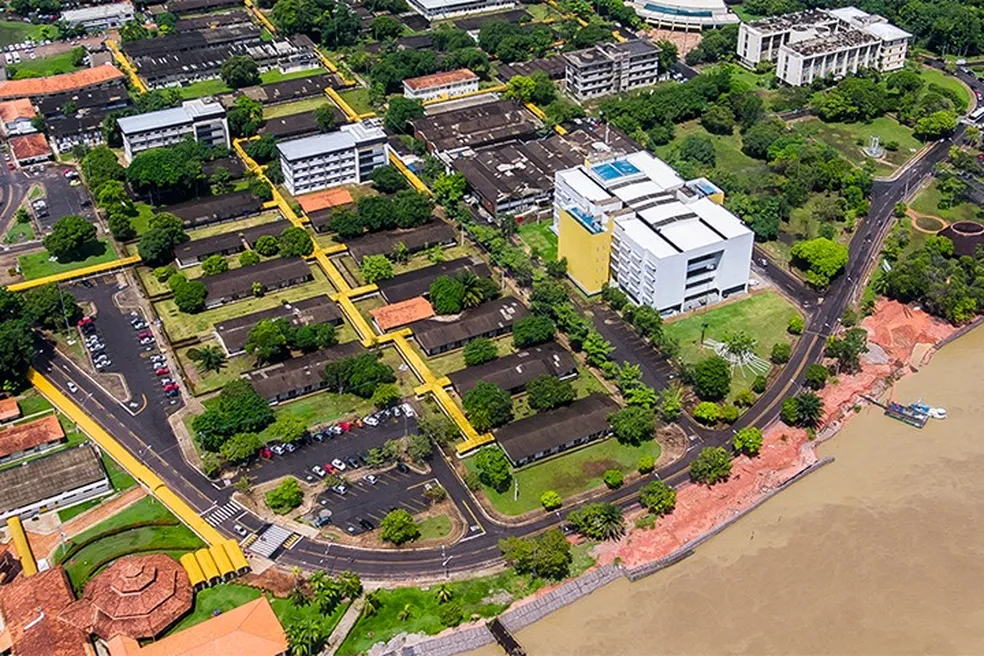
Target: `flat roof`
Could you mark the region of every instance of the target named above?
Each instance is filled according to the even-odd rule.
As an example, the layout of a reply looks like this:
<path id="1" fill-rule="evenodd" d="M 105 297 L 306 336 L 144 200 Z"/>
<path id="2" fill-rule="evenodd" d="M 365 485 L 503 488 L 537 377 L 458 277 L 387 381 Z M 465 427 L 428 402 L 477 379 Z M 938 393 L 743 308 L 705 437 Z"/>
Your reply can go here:
<path id="1" fill-rule="evenodd" d="M 183 102 L 181 106 L 157 111 L 119 118 L 118 123 L 123 134 L 132 134 L 190 123 L 198 117 L 205 116 L 224 115 L 225 109 L 217 102 L 209 102 L 198 99 Z"/>
<path id="2" fill-rule="evenodd" d="M 488 277 L 492 274 L 485 262 L 476 262 L 467 256 L 429 266 L 395 276 L 387 280 L 379 281 L 377 285 L 381 293 L 389 303 L 395 303 L 419 296 L 426 296 L 429 292 L 430 285 L 440 276 L 455 276 L 467 271 L 471 272 L 480 277 Z"/>
<path id="3" fill-rule="evenodd" d="M 467 367 L 448 376 L 456 392 L 462 396 L 475 386 L 480 381 L 490 382 L 511 393 L 515 393 L 525 388 L 528 383 L 544 375 L 563 377 L 576 372 L 577 362 L 568 350 L 555 342 L 548 343 L 504 356 L 480 365 Z"/>
<path id="4" fill-rule="evenodd" d="M 817 9 L 811 9 L 803 11 L 769 17 L 747 23 L 748 26 L 759 32 L 767 34 L 788 31 L 796 28 L 828 24 L 833 23 L 836 19 L 823 10 Z"/>
<path id="5" fill-rule="evenodd" d="M 503 99 L 462 107 L 423 117 L 412 122 L 416 134 L 438 151 L 453 150 L 466 147 L 475 148 L 520 138 L 532 138 L 543 125 L 532 113 L 515 100 Z"/>
<path id="6" fill-rule="evenodd" d="M 868 25 L 864 28 L 867 32 L 885 41 L 891 41 L 911 38 L 912 34 L 892 24 L 885 22 L 880 22 Z"/>
<path id="7" fill-rule="evenodd" d="M 128 2 L 120 2 L 62 11 L 61 18 L 67 22 L 80 21 L 102 18 L 112 17 L 122 13 L 132 13 L 134 9 L 132 4 Z"/>
<path id="8" fill-rule="evenodd" d="M 331 132 L 288 141 L 277 145 L 279 151 L 282 156 L 291 161 L 295 161 L 328 153 L 354 148 L 356 143 L 354 136 L 345 131 L 337 130 Z"/>
<path id="9" fill-rule="evenodd" d="M 515 321 L 528 315 L 528 311 L 520 301 L 511 297 L 505 297 L 484 303 L 476 308 L 464 312 L 456 318 L 442 317 L 415 322 L 411 327 L 417 341 L 425 351 L 430 351 L 475 338 L 504 329 L 510 330 Z"/>
<path id="10" fill-rule="evenodd" d="M 668 241 L 637 217 L 633 217 L 629 219 L 617 222 L 627 236 L 654 256 L 661 259 L 671 257 L 679 253 Z"/>
<path id="11" fill-rule="evenodd" d="M 106 478 L 101 462 L 93 447 L 86 445 L 82 445 L 28 461 L 16 467 L 0 470 L 0 513 L 7 513 L 29 506 L 38 502 L 100 481 Z"/>
<path id="12" fill-rule="evenodd" d="M 620 407 L 606 395 L 594 394 L 570 404 L 534 415 L 508 424 L 495 431 L 496 440 L 512 462 L 516 463 L 585 437 L 609 430 L 608 417 Z"/>
<path id="13" fill-rule="evenodd" d="M 570 169 L 556 174 L 560 177 L 577 193 L 583 198 L 591 202 L 599 202 L 612 197 L 609 193 L 597 183 L 593 180 L 580 168 Z"/>
<path id="14" fill-rule="evenodd" d="M 637 151 L 626 156 L 625 158 L 656 184 L 666 190 L 675 188 L 684 185 L 684 180 L 669 164 L 646 151 Z"/>
<path id="15" fill-rule="evenodd" d="M 205 284 L 210 299 L 220 299 L 238 295 L 250 290 L 254 282 L 259 282 L 268 288 L 277 287 L 282 283 L 312 275 L 310 267 L 302 258 L 288 258 L 279 257 L 250 266 L 233 269 L 211 276 L 206 276 L 200 280 Z"/>

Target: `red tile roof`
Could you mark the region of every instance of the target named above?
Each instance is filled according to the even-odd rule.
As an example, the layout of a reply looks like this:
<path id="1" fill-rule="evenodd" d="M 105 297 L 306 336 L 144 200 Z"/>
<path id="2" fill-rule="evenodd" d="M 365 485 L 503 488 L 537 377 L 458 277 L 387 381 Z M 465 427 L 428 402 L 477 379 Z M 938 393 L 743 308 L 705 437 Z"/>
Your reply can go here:
<path id="1" fill-rule="evenodd" d="M 0 421 L 8 421 L 20 417 L 21 413 L 17 400 L 13 397 L 7 397 L 9 398 L 0 399 Z"/>
<path id="2" fill-rule="evenodd" d="M 21 577 L 0 588 L 0 608 L 4 621 L 3 631 L 0 635 L 0 644 L 11 645 L 14 656 L 95 656 L 95 651 L 86 633 L 58 619 L 59 614 L 75 601 L 68 581 L 63 569 L 59 566 L 27 578 Z"/>
<path id="3" fill-rule="evenodd" d="M 341 188 L 334 188 L 298 196 L 296 198 L 305 213 L 310 213 L 350 204 L 354 202 L 351 194 L 347 189 Z"/>
<path id="4" fill-rule="evenodd" d="M 35 118 L 36 112 L 29 99 L 24 98 L 5 102 L 0 102 L 0 121 L 6 124 L 20 118 Z"/>
<path id="5" fill-rule="evenodd" d="M 124 80 L 124 74 L 109 64 L 70 73 L 39 78 L 33 78 L 18 80 L 9 80 L 0 82 L 0 99 L 30 98 L 50 95 L 94 86 L 115 80 Z"/>
<path id="6" fill-rule="evenodd" d="M 443 86 L 458 82 L 463 82 L 471 80 L 478 80 L 478 76 L 468 69 L 458 69 L 456 70 L 437 73 L 404 80 L 404 84 L 411 89 L 416 90 L 420 90 Z"/>
<path id="7" fill-rule="evenodd" d="M 123 557 L 92 579 L 86 586 L 83 597 L 64 612 L 61 617 L 81 630 L 108 640 L 117 635 L 123 635 L 136 639 L 154 638 L 193 607 L 193 593 L 189 578 L 183 567 L 172 558 L 162 554 Z"/>
<path id="8" fill-rule="evenodd" d="M 56 415 L 52 414 L 39 419 L 0 430 L 0 457 L 4 457 L 64 438 L 64 433 Z"/>
<path id="9" fill-rule="evenodd" d="M 50 155 L 50 148 L 44 135 L 40 133 L 10 138 L 9 143 L 15 157 L 19 161 L 26 160 L 44 155 Z"/>
<path id="10" fill-rule="evenodd" d="M 430 303 L 422 297 L 418 296 L 410 299 L 376 309 L 370 310 L 370 313 L 381 330 L 386 332 L 394 328 L 407 325 L 416 321 L 434 317 L 435 313 Z"/>

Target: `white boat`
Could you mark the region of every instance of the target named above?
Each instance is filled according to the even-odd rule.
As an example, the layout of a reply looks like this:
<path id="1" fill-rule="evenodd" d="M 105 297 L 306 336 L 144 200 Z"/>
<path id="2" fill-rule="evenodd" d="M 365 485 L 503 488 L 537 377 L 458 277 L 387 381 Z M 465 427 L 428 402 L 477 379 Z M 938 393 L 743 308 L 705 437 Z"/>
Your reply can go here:
<path id="1" fill-rule="evenodd" d="M 947 412 L 945 408 L 931 408 L 928 414 L 931 418 L 936 419 L 942 420 L 947 418 Z"/>

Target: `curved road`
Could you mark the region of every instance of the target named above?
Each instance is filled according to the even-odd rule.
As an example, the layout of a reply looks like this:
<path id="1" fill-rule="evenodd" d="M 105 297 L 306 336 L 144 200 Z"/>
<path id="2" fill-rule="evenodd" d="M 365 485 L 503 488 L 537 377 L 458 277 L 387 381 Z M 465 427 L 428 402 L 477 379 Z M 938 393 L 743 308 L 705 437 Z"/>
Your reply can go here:
<path id="1" fill-rule="evenodd" d="M 497 523 L 485 515 L 444 459 L 436 456 L 432 464 L 448 488 L 448 493 L 472 524 L 465 539 L 447 548 L 369 550 L 303 538 L 276 560 L 283 565 L 332 571 L 352 570 L 369 579 L 428 577 L 489 566 L 501 558 L 497 543 L 503 537 L 527 535 L 562 524 L 561 513 L 546 514 L 534 521 L 515 526 Z M 852 301 L 869 269 L 875 263 L 882 241 L 893 223 L 892 208 L 932 172 L 933 166 L 944 158 L 953 140 L 944 140 L 936 144 L 898 179 L 874 184 L 869 215 L 859 226 L 852 241 L 848 269 L 813 306 L 807 329 L 775 384 L 738 421 L 735 428 L 751 425 L 763 426 L 777 419 L 784 399 L 799 389 L 805 367 L 821 358 L 827 337 L 833 332 L 842 313 Z M 85 373 L 49 349 L 43 349 L 35 366 L 64 391 L 69 378 L 81 387 L 79 394 L 70 395 L 135 455 L 142 459 L 202 515 L 230 501 L 232 489 L 219 489 L 184 461 L 168 427 L 165 409 L 152 405 L 135 415 L 100 389 Z M 732 430 L 708 431 L 694 428 L 692 441 L 686 455 L 659 472 L 663 479 L 675 485 L 685 480 L 690 462 L 702 446 L 728 445 Z M 638 491 L 647 480 L 641 480 L 595 499 L 609 501 L 628 507 L 637 502 Z M 247 514 L 235 520 L 255 531 L 263 526 L 261 519 Z M 805 291 L 799 298 L 818 299 Z M 779 283 L 783 287 L 796 284 L 786 280 Z M 963 133 L 962 125 L 954 140 Z M 219 528 L 228 533 L 226 525 Z"/>

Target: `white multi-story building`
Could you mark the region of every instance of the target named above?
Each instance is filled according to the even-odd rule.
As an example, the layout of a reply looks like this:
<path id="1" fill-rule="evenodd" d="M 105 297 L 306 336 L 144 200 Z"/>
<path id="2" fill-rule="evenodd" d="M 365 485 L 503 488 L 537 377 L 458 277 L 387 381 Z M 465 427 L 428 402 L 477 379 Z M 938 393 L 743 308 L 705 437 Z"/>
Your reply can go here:
<path id="1" fill-rule="evenodd" d="M 293 196 L 345 184 L 357 184 L 367 182 L 372 172 L 388 163 L 389 148 L 385 131 L 376 121 L 364 121 L 360 123 L 344 125 L 337 131 L 289 141 L 278 144 L 282 171 L 285 179 L 284 185 Z"/>
<path id="2" fill-rule="evenodd" d="M 830 10 L 811 10 L 740 24 L 737 51 L 742 63 L 752 68 L 762 61 L 776 61 L 776 75 L 786 83 L 795 86 L 809 84 L 814 80 L 828 76 L 841 77 L 864 68 L 875 68 L 884 72 L 900 69 L 904 64 L 911 34 L 891 24 L 883 17 L 865 12 L 853 7 Z"/>
<path id="3" fill-rule="evenodd" d="M 631 0 L 630 5 L 639 17 L 647 22 L 660 28 L 678 30 L 698 30 L 740 23 L 739 17 L 731 11 L 723 0 Z"/>
<path id="4" fill-rule="evenodd" d="M 567 91 L 578 100 L 624 92 L 634 88 L 656 84 L 659 74 L 659 48 L 644 40 L 635 39 L 619 43 L 601 43 L 591 48 L 566 54 L 565 86 Z"/>
<path id="5" fill-rule="evenodd" d="M 189 136 L 200 142 L 209 145 L 229 148 L 230 144 L 228 124 L 225 110 L 221 104 L 210 99 L 200 99 L 187 100 L 178 107 L 121 118 L 117 120 L 123 137 L 125 158 L 129 162 L 139 153 L 150 149 L 175 145 Z"/>
<path id="6" fill-rule="evenodd" d="M 559 235 L 559 256 L 568 258 L 570 278 L 586 293 L 598 293 L 606 283 L 622 289 L 635 303 L 648 305 L 667 315 L 708 305 L 747 290 L 754 235 L 739 219 L 721 205 L 724 193 L 704 178 L 685 182 L 669 165 L 643 150 L 631 154 L 592 162 L 555 174 L 554 227 Z"/>
<path id="7" fill-rule="evenodd" d="M 457 69 L 414 78 L 404 79 L 403 84 L 403 93 L 405 97 L 424 101 L 442 98 L 448 98 L 479 91 L 479 76 L 468 69 Z"/>
<path id="8" fill-rule="evenodd" d="M 135 14 L 133 5 L 129 2 L 119 2 L 63 11 L 61 19 L 71 26 L 80 25 L 88 31 L 100 31 L 122 27 L 126 22 L 134 20 Z"/>
<path id="9" fill-rule="evenodd" d="M 410 7 L 430 21 L 436 21 L 469 14 L 494 11 L 513 8 L 516 3 L 512 0 L 408 0 Z"/>

